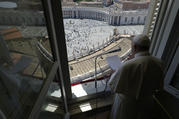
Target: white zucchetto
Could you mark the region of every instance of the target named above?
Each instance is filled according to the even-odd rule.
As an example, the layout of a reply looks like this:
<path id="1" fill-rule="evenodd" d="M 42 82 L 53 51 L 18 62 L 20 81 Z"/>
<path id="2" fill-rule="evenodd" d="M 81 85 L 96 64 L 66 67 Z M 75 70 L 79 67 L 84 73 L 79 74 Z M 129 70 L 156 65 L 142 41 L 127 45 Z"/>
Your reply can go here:
<path id="1" fill-rule="evenodd" d="M 136 36 L 133 38 L 133 43 L 140 46 L 145 47 L 149 47 L 150 45 L 150 41 L 148 37 L 145 35 L 141 34 Z"/>

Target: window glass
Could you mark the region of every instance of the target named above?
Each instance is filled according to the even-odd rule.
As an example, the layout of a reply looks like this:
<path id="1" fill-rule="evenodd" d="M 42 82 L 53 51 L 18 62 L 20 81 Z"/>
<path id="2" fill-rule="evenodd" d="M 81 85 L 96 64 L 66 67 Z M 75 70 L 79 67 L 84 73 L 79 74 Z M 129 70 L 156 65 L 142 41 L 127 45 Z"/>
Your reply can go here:
<path id="1" fill-rule="evenodd" d="M 43 104 L 41 108 L 40 114 L 39 115 L 39 119 L 48 119 L 49 117 L 53 119 L 61 118 L 59 119 L 63 118 L 64 112 L 65 114 L 64 109 L 65 111 L 64 106 L 64 105 L 63 101 L 58 98 L 62 96 L 61 95 L 60 91 L 56 90 L 56 88 L 59 89 L 58 85 L 56 85 L 56 87 L 54 82 L 53 85 L 52 83 L 47 94 L 45 98 L 44 96 Z M 55 92 L 54 90 L 55 88 Z"/>
<path id="2" fill-rule="evenodd" d="M 140 16 L 138 16 L 137 21 L 139 25 L 140 23 Z M 145 22 L 145 21 L 144 20 L 144 22 Z"/>
<path id="3" fill-rule="evenodd" d="M 0 109 L 5 115 L 7 119 L 27 119 L 29 115 L 43 85 L 47 78 L 48 74 L 49 74 L 53 64 L 53 58 L 51 54 L 51 50 L 48 38 L 48 35 L 44 16 L 41 1 L 36 0 L 30 1 L 32 0 L 22 0 L 24 1 L 0 2 L 0 90 L 1 94 L 0 99 Z M 48 92 L 48 96 L 61 97 L 59 93 L 54 93 L 60 89 L 55 82 L 54 82 Z"/>
<path id="4" fill-rule="evenodd" d="M 127 22 L 127 17 L 125 17 L 125 22 Z"/>

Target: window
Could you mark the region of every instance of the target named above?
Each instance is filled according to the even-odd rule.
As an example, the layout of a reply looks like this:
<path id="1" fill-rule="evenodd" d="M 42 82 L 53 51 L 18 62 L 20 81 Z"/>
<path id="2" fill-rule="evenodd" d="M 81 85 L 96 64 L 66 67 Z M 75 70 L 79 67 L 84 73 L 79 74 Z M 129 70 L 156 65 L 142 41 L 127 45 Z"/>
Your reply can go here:
<path id="1" fill-rule="evenodd" d="M 37 107 L 41 107 L 41 102 L 37 104 L 40 98 L 51 98 L 61 98 L 61 93 L 56 93 L 57 91 L 60 92 L 60 89 L 58 81 L 54 81 L 51 85 L 51 83 L 54 78 L 58 65 L 53 58 L 53 54 L 51 48 L 51 46 L 49 42 L 47 28 L 43 21 L 45 20 L 44 14 L 42 8 L 42 2 L 36 2 L 39 6 L 34 8 L 33 3 L 29 0 L 18 2 L 20 6 L 17 6 L 15 2 L 8 2 L 7 1 L 5 5 L 4 2 L 0 2 L 0 18 L 5 19 L 0 21 L 0 68 L 0 85 L 1 89 L 0 108 L 2 112 L 3 112 L 7 119 L 15 119 L 13 118 L 23 119 L 31 117 L 32 118 Z M 13 4 L 16 5 L 14 10 Z M 54 72 L 53 74 L 51 71 L 52 69 Z M 54 64 L 56 64 L 57 66 L 54 67 Z M 3 3 L 3 9 L 1 6 Z M 21 7 L 25 5 L 27 7 Z M 49 90 L 45 90 L 49 88 L 50 86 Z M 34 111 L 34 106 L 36 108 Z"/>
<path id="2" fill-rule="evenodd" d="M 178 98 L 179 98 L 179 82 L 178 84 L 179 80 L 178 81 L 179 77 L 178 79 L 179 64 L 178 60 L 179 56 L 179 48 L 177 48 L 175 54 L 172 59 L 172 61 L 167 71 L 165 78 L 165 90 L 173 95 Z"/>
<path id="3" fill-rule="evenodd" d="M 137 21 L 138 24 L 140 24 L 140 16 L 138 16 Z"/>
<path id="4" fill-rule="evenodd" d="M 133 24 L 134 17 L 131 17 L 131 24 Z"/>
<path id="5" fill-rule="evenodd" d="M 144 18 L 144 22 L 146 22 L 146 15 Z"/>
<path id="6" fill-rule="evenodd" d="M 176 10 L 173 6 L 172 9 L 173 17 L 170 17 L 170 20 L 172 20 L 172 26 L 170 22 L 166 24 L 170 26 L 170 29 L 171 31 L 169 33 L 168 32 L 164 32 L 165 34 L 168 33 L 168 38 L 168 40 L 162 55 L 162 58 L 164 62 L 166 68 L 164 73 L 166 74 L 165 79 L 165 90 L 176 97 L 179 98 L 178 94 L 179 94 L 178 76 L 179 68 L 179 64 L 178 60 L 179 56 L 179 50 L 178 46 L 179 42 L 178 35 L 179 32 L 178 31 L 179 27 L 178 26 L 179 14 L 178 10 Z M 169 27 L 165 27 L 167 28 L 167 31 L 169 28 Z M 172 50 L 171 48 L 172 46 Z"/>
<path id="7" fill-rule="evenodd" d="M 2 66 L 6 68 L 15 62 L 20 66 L 13 69 L 19 71 L 14 73 L 21 78 L 27 79 L 21 81 L 27 82 L 28 91 L 32 89 L 28 87 L 30 85 L 38 95 L 33 97 L 32 104 L 29 108 L 29 112 L 18 115 L 24 117 L 24 116 L 33 118 L 35 112 L 40 106 L 42 111 L 44 110 L 53 112 L 59 109 L 59 105 L 54 104 L 55 101 L 59 101 L 64 94 L 63 102 L 65 104 L 62 107 L 63 112 L 68 111 L 66 98 L 71 97 L 75 99 L 85 96 L 106 91 L 107 82 L 111 74 L 111 70 L 104 59 L 109 56 L 117 55 L 122 58 L 126 58 L 131 48 L 131 40 L 124 38 L 120 38 L 120 36 L 130 36 L 139 34 L 143 32 L 144 22 L 140 24 L 137 21 L 136 25 L 130 25 L 127 21 L 129 17 L 133 23 L 138 20 L 133 18 L 141 15 L 146 16 L 148 11 L 147 9 L 143 10 L 122 10 L 121 5 L 123 3 L 118 3 L 104 7 L 100 4 L 92 1 L 88 2 L 81 2 L 81 0 L 73 2 L 67 0 L 62 2 L 62 8 L 57 3 L 61 1 L 55 0 L 44 0 L 42 5 L 40 1 L 35 1 L 36 4 L 29 2 L 20 1 L 22 6 L 14 11 L 3 9 L 3 15 L 11 14 L 12 22 L 7 23 L 7 20 L 0 24 L 7 24 L 7 26 L 0 26 L 1 34 L 2 32 L 1 44 L 3 44 L 0 48 L 3 48 L 0 58 L 1 58 Z M 113 53 L 96 58 L 96 57 L 102 53 L 117 49 L 121 48 L 121 51 Z M 55 79 L 50 81 L 48 76 L 55 75 Z M 45 100 L 42 107 L 39 105 L 39 100 Z M 47 95 L 40 91 L 44 90 L 48 88 Z M 88 103 L 87 105 L 91 111 L 92 106 Z M 25 100 L 22 105 L 29 104 Z M 97 91 L 96 88 L 95 81 L 97 78 Z M 95 59 L 96 61 L 96 76 L 95 73 Z M 4 72 L 2 68 L 2 74 L 6 76 Z M 22 94 L 27 90 L 21 90 Z M 21 56 L 25 59 L 21 61 Z M 28 83 L 32 81 L 32 86 Z M 19 21 L 23 18 L 23 22 Z M 59 83 L 59 79 L 63 81 Z M 31 100 L 30 96 L 26 96 Z M 83 107 L 82 111 L 86 111 Z M 21 69 L 21 66 L 26 66 Z M 11 107 L 16 108 L 16 105 Z M 44 9 L 41 5 L 45 6 Z M 61 14 L 63 14 L 63 20 Z"/>
<path id="8" fill-rule="evenodd" d="M 125 17 L 125 22 L 127 22 L 127 17 Z"/>
<path id="9" fill-rule="evenodd" d="M 62 1 L 62 7 L 63 19 L 65 35 L 67 51 L 68 60 L 70 77 L 72 93 L 73 98 L 76 98 L 96 93 L 94 82 L 95 78 L 95 57 L 104 52 L 115 49 L 120 47 L 124 50 L 121 52 L 105 55 L 101 58 L 97 58 L 97 76 L 99 86 L 98 88 L 98 92 L 101 92 L 105 90 L 105 86 L 107 81 L 110 77 L 111 71 L 106 62 L 105 59 L 107 56 L 111 56 L 115 54 L 121 56 L 126 53 L 129 52 L 131 47 L 130 40 L 125 39 L 118 39 L 119 34 L 124 35 L 134 35 L 142 33 L 144 26 L 144 22 L 138 23 L 136 18 L 142 14 L 143 17 L 147 15 L 148 9 L 140 10 L 125 10 L 121 11 L 121 3 L 116 3 L 107 7 L 99 6 L 93 1 L 87 2 L 82 0 L 76 1 L 70 6 L 67 5 L 70 4 L 70 1 Z M 114 44 L 113 37 L 116 37 L 116 46 L 112 47 Z M 134 23 L 135 21 L 136 25 L 130 25 Z M 132 21 L 128 23 L 128 20 Z M 108 78 L 103 78 L 107 76 Z M 135 4 L 133 7 L 135 8 Z"/>

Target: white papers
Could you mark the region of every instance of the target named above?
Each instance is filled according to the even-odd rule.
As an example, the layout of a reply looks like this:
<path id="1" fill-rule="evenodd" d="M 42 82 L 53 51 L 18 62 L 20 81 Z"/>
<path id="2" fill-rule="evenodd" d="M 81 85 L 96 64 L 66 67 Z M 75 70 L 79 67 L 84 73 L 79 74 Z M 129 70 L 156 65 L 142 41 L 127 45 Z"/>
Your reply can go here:
<path id="1" fill-rule="evenodd" d="M 121 62 L 120 58 L 116 55 L 108 57 L 107 56 L 106 60 L 108 64 L 112 69 L 112 70 L 116 71 L 119 67 L 121 63 Z"/>
<path id="2" fill-rule="evenodd" d="M 108 64 L 112 69 L 113 70 L 115 71 L 111 76 L 109 80 L 108 84 L 110 87 L 112 92 L 115 92 L 115 89 L 117 85 L 117 81 L 118 81 L 116 78 L 117 72 L 121 64 L 121 61 L 117 55 L 113 56 L 111 56 L 106 58 L 106 60 Z"/>

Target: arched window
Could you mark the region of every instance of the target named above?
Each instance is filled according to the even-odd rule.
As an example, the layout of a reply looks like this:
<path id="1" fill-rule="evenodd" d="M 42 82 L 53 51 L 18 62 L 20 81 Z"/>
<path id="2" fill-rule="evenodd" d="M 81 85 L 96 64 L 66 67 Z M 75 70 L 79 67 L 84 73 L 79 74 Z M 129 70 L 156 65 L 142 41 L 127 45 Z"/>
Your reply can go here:
<path id="1" fill-rule="evenodd" d="M 144 18 L 144 24 L 146 20 L 146 15 Z"/>
<path id="2" fill-rule="evenodd" d="M 139 25 L 140 21 L 140 16 L 138 16 L 137 22 Z"/>
<path id="3" fill-rule="evenodd" d="M 127 22 L 127 17 L 125 17 L 125 22 Z"/>
<path id="4" fill-rule="evenodd" d="M 133 24 L 134 18 L 135 17 L 131 17 L 131 24 Z"/>

